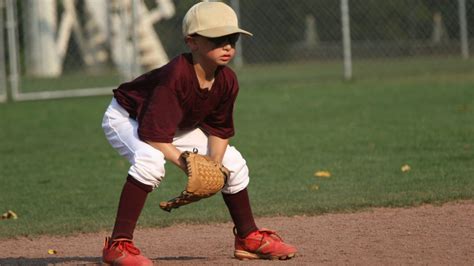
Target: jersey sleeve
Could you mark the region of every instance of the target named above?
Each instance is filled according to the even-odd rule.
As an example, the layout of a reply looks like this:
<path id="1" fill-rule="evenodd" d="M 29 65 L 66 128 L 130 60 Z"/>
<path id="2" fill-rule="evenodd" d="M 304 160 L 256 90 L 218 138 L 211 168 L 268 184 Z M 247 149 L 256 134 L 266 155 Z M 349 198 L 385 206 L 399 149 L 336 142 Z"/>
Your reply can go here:
<path id="1" fill-rule="evenodd" d="M 210 135 L 213 135 L 225 139 L 231 138 L 235 133 L 234 125 L 233 120 L 233 115 L 234 105 L 238 94 L 239 88 L 238 84 L 235 78 L 232 83 L 229 85 L 230 89 L 226 95 L 222 99 L 222 100 L 215 110 L 209 115 L 206 118 L 201 124 L 200 127 L 203 131 Z"/>
<path id="2" fill-rule="evenodd" d="M 146 101 L 142 111 L 138 119 L 138 134 L 140 139 L 146 141 L 171 143 L 176 132 L 179 123 L 183 115 L 182 109 L 180 105 L 175 91 L 169 87 L 164 86 L 155 88 L 150 98 Z"/>

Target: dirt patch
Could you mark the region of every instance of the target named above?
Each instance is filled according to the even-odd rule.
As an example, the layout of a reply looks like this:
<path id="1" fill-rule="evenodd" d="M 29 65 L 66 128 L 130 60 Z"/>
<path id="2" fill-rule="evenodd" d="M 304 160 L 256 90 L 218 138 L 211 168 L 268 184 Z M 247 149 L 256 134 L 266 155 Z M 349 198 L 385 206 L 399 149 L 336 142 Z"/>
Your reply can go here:
<path id="1" fill-rule="evenodd" d="M 180 225 L 162 229 L 139 229 L 135 236 L 137 246 L 141 248 L 144 254 L 154 260 L 155 264 L 166 265 L 226 265 L 239 264 L 266 265 L 272 263 L 296 265 L 306 265 L 323 264 L 327 265 L 352 264 L 364 265 L 371 264 L 385 265 L 389 264 L 458 265 L 474 265 L 474 201 L 465 201 L 437 206 L 428 205 L 415 208 L 378 208 L 363 212 L 344 214 L 332 214 L 310 217 L 303 216 L 264 218 L 257 219 L 257 225 L 277 230 L 286 241 L 295 245 L 300 250 L 295 258 L 286 262 L 259 261 L 243 262 L 232 258 L 233 246 L 232 224 L 228 223 L 211 225 Z M 73 265 L 90 265 L 99 264 L 103 239 L 106 232 L 66 237 L 57 237 L 45 236 L 33 239 L 24 238 L 5 240 L 0 244 L 0 265 Z M 48 255 L 48 249 L 57 250 L 58 254 Z"/>

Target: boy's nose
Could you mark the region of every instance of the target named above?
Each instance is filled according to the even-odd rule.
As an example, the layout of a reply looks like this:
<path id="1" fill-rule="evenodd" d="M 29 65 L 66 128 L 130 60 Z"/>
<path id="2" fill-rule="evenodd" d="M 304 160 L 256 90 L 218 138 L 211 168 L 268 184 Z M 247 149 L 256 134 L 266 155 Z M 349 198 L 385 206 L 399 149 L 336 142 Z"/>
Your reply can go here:
<path id="1" fill-rule="evenodd" d="M 232 49 L 232 45 L 228 42 L 226 42 L 226 43 L 223 47 L 223 49 L 227 51 L 231 49 Z"/>

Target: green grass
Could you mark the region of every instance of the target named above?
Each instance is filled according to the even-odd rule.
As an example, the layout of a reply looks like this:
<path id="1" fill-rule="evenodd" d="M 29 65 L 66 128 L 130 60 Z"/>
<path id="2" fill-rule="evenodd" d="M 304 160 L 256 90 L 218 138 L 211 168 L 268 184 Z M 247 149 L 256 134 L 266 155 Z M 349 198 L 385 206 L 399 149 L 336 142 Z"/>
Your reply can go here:
<path id="1" fill-rule="evenodd" d="M 87 88 L 114 87 L 122 80 L 119 73 L 106 69 L 101 70 L 96 70 L 96 72 L 81 72 L 81 71 L 69 73 L 68 72 L 64 73 L 58 78 L 40 78 L 28 76 L 23 76 L 19 81 L 21 89 L 21 92 L 28 93 L 28 92 L 49 91 L 65 90 Z"/>
<path id="2" fill-rule="evenodd" d="M 354 66 L 356 79 L 350 83 L 341 80 L 340 65 L 331 63 L 249 67 L 239 72 L 241 90 L 235 112 L 236 135 L 232 142 L 245 156 L 251 171 L 250 195 L 255 216 L 292 215 L 315 215 L 328 212 L 344 212 L 379 206 L 414 206 L 424 203 L 438 203 L 474 197 L 474 62 L 454 59 L 442 60 L 425 59 L 419 61 L 360 62 Z M 129 165 L 109 145 L 103 136 L 100 126 L 102 116 L 110 97 L 85 98 L 1 104 L 0 110 L 0 212 L 15 211 L 20 219 L 0 221 L 0 238 L 28 235 L 51 234 L 67 234 L 111 229 L 121 189 Z M 166 226 L 176 223 L 205 223 L 230 220 L 220 195 L 169 213 L 159 210 L 158 203 L 175 195 L 184 185 L 185 179 L 171 165 L 165 180 L 160 188 L 151 194 L 140 220 L 140 227 Z M 313 175 L 316 170 L 331 171 L 331 178 L 317 178 Z M 411 165 L 411 171 L 403 173 L 400 169 L 403 164 Z"/>

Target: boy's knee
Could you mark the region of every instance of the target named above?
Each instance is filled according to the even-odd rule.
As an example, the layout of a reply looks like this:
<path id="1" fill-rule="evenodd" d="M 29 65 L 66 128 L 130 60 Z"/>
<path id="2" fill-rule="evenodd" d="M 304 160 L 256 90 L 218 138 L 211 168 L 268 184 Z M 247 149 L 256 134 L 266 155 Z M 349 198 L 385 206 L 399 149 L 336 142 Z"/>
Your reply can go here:
<path id="1" fill-rule="evenodd" d="M 249 180 L 249 171 L 245 160 L 240 153 L 240 152 L 233 147 L 229 146 L 224 157 L 223 161 L 223 165 L 231 171 L 231 175 L 228 180 L 222 191 L 223 193 L 230 194 L 234 194 L 244 189 L 248 186 Z"/>
<path id="2" fill-rule="evenodd" d="M 148 149 L 144 149 L 136 151 L 134 155 L 134 160 L 132 165 L 129 170 L 129 174 L 135 179 L 141 183 L 151 186 L 155 188 L 159 186 L 165 174 L 165 160 L 164 156 L 160 151 L 151 147 Z"/>
<path id="3" fill-rule="evenodd" d="M 227 167 L 231 167 L 236 168 L 246 165 L 246 161 L 245 160 L 241 154 L 236 148 L 232 146 L 228 146 L 225 153 L 223 160 L 223 164 Z"/>

